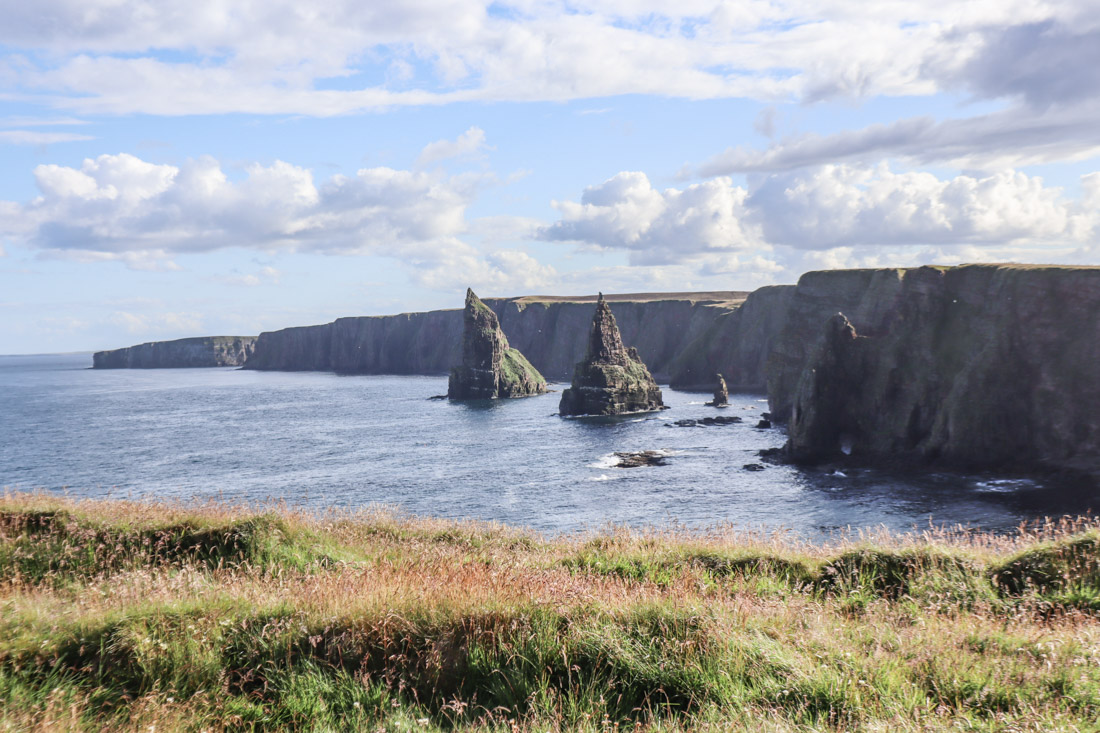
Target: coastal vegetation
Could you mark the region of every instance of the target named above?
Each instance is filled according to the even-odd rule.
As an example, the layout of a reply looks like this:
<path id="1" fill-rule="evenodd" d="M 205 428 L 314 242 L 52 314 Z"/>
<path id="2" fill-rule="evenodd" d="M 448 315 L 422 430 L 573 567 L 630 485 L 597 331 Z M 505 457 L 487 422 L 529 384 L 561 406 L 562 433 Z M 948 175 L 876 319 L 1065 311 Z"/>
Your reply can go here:
<path id="1" fill-rule="evenodd" d="M 910 533 L 864 532 L 813 545 L 791 535 L 672 527 L 642 531 L 617 528 L 553 538 L 499 525 L 407 517 L 383 510 L 318 515 L 292 509 L 72 499 L 43 494 L 7 493 L 0 502 L 0 730 L 576 730 L 597 731 L 776 730 L 1095 730 L 1100 711 L 1100 522 L 1090 518 L 1047 521 L 1006 534 L 936 529 Z"/>

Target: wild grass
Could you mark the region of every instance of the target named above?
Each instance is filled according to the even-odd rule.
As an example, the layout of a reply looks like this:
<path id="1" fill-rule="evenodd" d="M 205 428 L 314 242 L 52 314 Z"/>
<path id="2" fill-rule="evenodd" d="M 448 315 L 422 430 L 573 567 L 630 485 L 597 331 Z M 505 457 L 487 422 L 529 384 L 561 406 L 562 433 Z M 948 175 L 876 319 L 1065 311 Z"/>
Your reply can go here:
<path id="1" fill-rule="evenodd" d="M 82 501 L 39 494 L 9 493 L 0 498 L 0 730 L 295 730 L 656 731 L 731 730 L 927 731 L 932 730 L 1043 731 L 1100 730 L 1100 525 L 1090 518 L 1052 521 L 1000 535 L 962 530 L 850 535 L 816 546 L 787 535 L 675 528 L 638 532 L 619 528 L 555 539 L 497 525 L 403 517 L 382 511 L 317 516 L 278 507 L 262 512 L 234 506 Z"/>

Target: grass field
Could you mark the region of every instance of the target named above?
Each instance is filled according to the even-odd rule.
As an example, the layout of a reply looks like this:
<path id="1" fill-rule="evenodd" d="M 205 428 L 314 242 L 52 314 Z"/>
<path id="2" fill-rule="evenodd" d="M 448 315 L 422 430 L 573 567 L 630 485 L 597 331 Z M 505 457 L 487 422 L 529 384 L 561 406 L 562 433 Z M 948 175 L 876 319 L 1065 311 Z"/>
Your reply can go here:
<path id="1" fill-rule="evenodd" d="M 0 730 L 358 730 L 613 731 L 656 730 L 1022 731 L 1100 730 L 1100 523 L 1086 518 L 1047 523 L 1004 536 L 962 531 L 852 536 L 818 547 L 785 535 L 613 530 L 553 540 L 501 526 L 399 517 L 383 512 L 318 517 L 281 508 L 261 513 L 238 507 L 79 501 L 11 492 L 0 501 Z"/>

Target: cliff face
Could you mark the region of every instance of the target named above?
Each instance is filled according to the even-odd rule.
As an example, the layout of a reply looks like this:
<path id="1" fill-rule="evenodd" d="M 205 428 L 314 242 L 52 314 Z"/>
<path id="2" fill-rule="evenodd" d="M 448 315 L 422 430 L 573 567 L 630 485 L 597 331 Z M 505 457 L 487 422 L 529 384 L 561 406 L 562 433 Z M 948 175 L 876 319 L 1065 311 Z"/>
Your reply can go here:
<path id="1" fill-rule="evenodd" d="M 614 415 L 657 410 L 663 406 L 662 394 L 636 349 L 625 347 L 614 316 L 601 294 L 597 304 L 589 332 L 585 359 L 575 366 L 571 387 L 563 392 L 559 406 L 560 415 Z"/>
<path id="2" fill-rule="evenodd" d="M 329 324 L 262 333 L 246 368 L 266 370 L 330 370 L 345 373 L 382 374 L 445 374 L 462 359 L 462 310 L 451 310 L 378 317 L 343 318 Z M 610 296 L 623 338 L 634 345 L 658 378 L 666 378 L 672 361 L 688 343 L 698 337 L 745 297 L 745 293 L 724 293 Z M 522 352 L 538 371 L 550 379 L 568 380 L 576 363 L 584 358 L 594 299 L 527 298 L 483 300 L 496 314 L 511 346 Z M 714 370 L 709 370 L 707 379 L 712 381 Z"/>
<path id="3" fill-rule="evenodd" d="M 519 351 L 511 347 L 501 329 L 495 313 L 468 288 L 463 318 L 462 363 L 453 368 L 450 375 L 447 396 L 452 400 L 513 398 L 546 393 L 546 381 Z"/>
<path id="4" fill-rule="evenodd" d="M 750 294 L 740 307 L 720 314 L 700 335 L 689 341 L 683 351 L 674 358 L 669 367 L 671 388 L 705 391 L 713 389 L 715 374 L 720 373 L 727 377 L 729 389 L 735 392 L 765 392 L 767 385 L 767 365 L 774 343 L 784 327 L 795 286 L 766 286 Z"/>
<path id="5" fill-rule="evenodd" d="M 773 417 L 783 422 L 788 420 L 796 387 L 806 364 L 821 336 L 825 322 L 836 313 L 843 313 L 859 333 L 867 335 L 879 330 L 893 318 L 903 299 L 902 286 L 907 270 L 902 269 L 862 270 L 837 270 L 805 273 L 790 294 L 782 325 L 775 333 L 767 359 L 766 388 Z"/>
<path id="6" fill-rule="evenodd" d="M 789 450 L 794 458 L 816 459 L 850 452 L 853 457 L 915 458 L 976 467 L 1042 466 L 1079 469 L 1095 474 L 1100 466 L 1100 290 L 1100 268 L 971 265 L 954 268 L 809 273 L 800 280 L 789 319 L 773 355 L 770 398 L 773 415 L 789 415 Z"/>
<path id="7" fill-rule="evenodd" d="M 125 368 L 172 368 L 242 366 L 252 354 L 257 337 L 222 336 L 190 338 L 160 342 L 152 342 L 125 348 L 96 352 L 93 357 L 93 367 L 100 369 Z"/>

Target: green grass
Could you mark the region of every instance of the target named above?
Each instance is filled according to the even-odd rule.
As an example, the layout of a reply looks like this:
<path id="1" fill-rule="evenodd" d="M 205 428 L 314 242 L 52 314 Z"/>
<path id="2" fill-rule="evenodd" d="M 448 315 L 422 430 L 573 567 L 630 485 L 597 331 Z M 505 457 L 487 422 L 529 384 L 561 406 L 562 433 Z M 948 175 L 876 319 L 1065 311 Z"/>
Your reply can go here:
<path id="1" fill-rule="evenodd" d="M 197 507 L 64 500 L 41 495 L 8 494 L 0 504 L 0 730 L 590 730 L 898 730 L 1096 730 L 1100 712 L 1100 579 L 1097 528 L 1088 520 L 1062 522 L 1003 536 L 969 532 L 855 537 L 816 547 L 782 535 L 616 530 L 554 540 L 497 525 L 405 518 L 383 513 L 314 517 L 280 508 L 262 513 L 215 504 Z"/>

